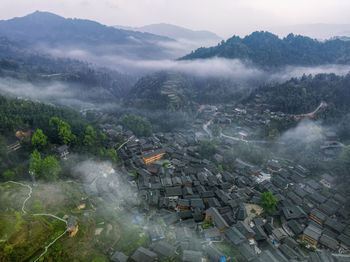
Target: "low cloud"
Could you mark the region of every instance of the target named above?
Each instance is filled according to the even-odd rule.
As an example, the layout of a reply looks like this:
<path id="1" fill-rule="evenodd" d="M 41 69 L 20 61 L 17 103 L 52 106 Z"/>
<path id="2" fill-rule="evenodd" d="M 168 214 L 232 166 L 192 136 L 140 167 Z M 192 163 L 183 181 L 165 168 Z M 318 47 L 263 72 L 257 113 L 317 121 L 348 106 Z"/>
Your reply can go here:
<path id="1" fill-rule="evenodd" d="M 312 66 L 288 66 L 284 68 L 284 69 L 277 73 L 272 74 L 269 78 L 269 81 L 274 81 L 281 82 L 286 81 L 294 77 L 301 77 L 305 74 L 306 75 L 316 75 L 322 73 L 330 74 L 331 73 L 342 76 L 348 74 L 350 71 L 350 65 L 328 64 L 330 65 Z"/>
<path id="2" fill-rule="evenodd" d="M 94 88 L 86 89 L 88 88 L 75 84 L 64 83 L 59 81 L 34 83 L 15 79 L 7 77 L 9 78 L 0 78 L 0 93 L 8 96 L 51 104 L 66 106 L 80 110 L 85 109 L 111 109 L 117 107 L 118 105 L 108 102 L 106 98 L 111 98 L 111 95 L 100 89 Z"/>
<path id="3" fill-rule="evenodd" d="M 121 53 L 116 54 L 115 50 L 111 50 L 107 47 L 102 48 L 96 47 L 93 53 L 83 49 L 77 49 L 73 48 L 69 49 L 46 49 L 47 52 L 56 57 L 68 57 L 90 62 L 98 66 L 110 68 L 126 74 L 144 75 L 164 70 L 188 74 L 198 77 L 220 77 L 229 78 L 237 80 L 258 80 L 263 83 L 270 82 L 282 82 L 288 80 L 293 77 L 300 77 L 304 74 L 309 75 L 315 75 L 321 73 L 334 73 L 338 75 L 344 75 L 350 72 L 350 65 L 339 65 L 335 64 L 316 66 L 288 66 L 282 67 L 274 72 L 267 72 L 259 68 L 248 62 L 237 59 L 230 59 L 215 57 L 207 59 L 185 60 L 173 60 L 187 53 L 190 47 L 195 44 L 187 41 L 163 42 L 158 43 L 159 46 L 166 47 L 169 59 L 142 59 Z"/>
<path id="4" fill-rule="evenodd" d="M 72 171 L 75 177 L 79 178 L 83 183 L 85 191 L 90 197 L 98 197 L 114 205 L 118 208 L 122 208 L 124 206 L 130 206 L 135 205 L 138 203 L 136 187 L 127 182 L 128 173 L 119 169 L 114 169 L 113 165 L 109 162 L 99 162 L 92 160 L 86 160 L 75 165 L 72 169 Z"/>
<path id="5" fill-rule="evenodd" d="M 281 156 L 284 156 L 290 159 L 293 159 L 302 164 L 307 166 L 312 167 L 318 164 L 322 157 L 320 147 L 326 139 L 325 133 L 333 128 L 323 126 L 321 122 L 317 122 L 309 120 L 302 120 L 297 126 L 288 130 L 282 134 L 278 141 L 279 143 L 276 149 L 276 153 Z"/>

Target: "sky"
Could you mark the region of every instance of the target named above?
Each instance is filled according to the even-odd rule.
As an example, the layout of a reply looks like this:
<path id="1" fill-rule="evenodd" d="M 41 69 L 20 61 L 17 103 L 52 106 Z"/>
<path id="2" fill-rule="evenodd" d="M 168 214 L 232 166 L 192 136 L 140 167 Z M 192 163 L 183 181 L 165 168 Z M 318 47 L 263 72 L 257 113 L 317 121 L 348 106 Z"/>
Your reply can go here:
<path id="1" fill-rule="evenodd" d="M 350 24 L 350 0 L 344 0 L 0 0 L 0 20 L 9 19 L 13 17 L 23 16 L 37 10 L 52 12 L 65 17 L 73 17 L 94 20 L 107 25 L 140 26 L 156 23 L 169 23 L 197 30 L 209 30 L 216 33 L 220 36 L 226 38 L 234 34 L 243 36 L 257 30 L 267 30 L 278 27 L 291 25 L 324 23 L 335 24 Z"/>

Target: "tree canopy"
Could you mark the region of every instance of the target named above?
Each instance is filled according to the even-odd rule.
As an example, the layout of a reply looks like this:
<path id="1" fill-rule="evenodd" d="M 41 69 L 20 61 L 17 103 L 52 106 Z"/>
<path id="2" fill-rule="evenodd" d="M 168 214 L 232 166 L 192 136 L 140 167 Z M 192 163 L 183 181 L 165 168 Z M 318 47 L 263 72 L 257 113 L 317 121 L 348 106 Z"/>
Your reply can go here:
<path id="1" fill-rule="evenodd" d="M 66 122 L 62 120 L 57 117 L 52 117 L 49 123 L 52 130 L 59 142 L 63 144 L 69 144 L 73 142 L 75 138 L 75 137 L 72 133 L 70 125 Z"/>
<path id="2" fill-rule="evenodd" d="M 152 128 L 151 124 L 148 119 L 147 119 L 143 117 L 132 114 L 128 115 L 125 115 L 122 119 L 122 123 L 125 127 L 129 129 L 137 136 L 151 136 L 152 134 Z"/>
<path id="3" fill-rule="evenodd" d="M 47 144 L 47 137 L 43 132 L 41 129 L 37 129 L 34 133 L 31 140 L 32 144 L 35 148 L 42 148 L 46 146 Z"/>
<path id="4" fill-rule="evenodd" d="M 261 204 L 263 208 L 267 213 L 272 214 L 275 212 L 278 201 L 278 199 L 274 196 L 272 192 L 263 192 L 261 195 Z"/>
<path id="5" fill-rule="evenodd" d="M 34 173 L 35 177 L 38 178 L 43 178 L 43 179 L 52 181 L 57 179 L 59 174 L 61 171 L 60 165 L 56 158 L 52 156 L 49 156 L 45 158 L 42 158 L 40 153 L 36 148 L 30 156 L 30 164 L 29 171 Z"/>
<path id="6" fill-rule="evenodd" d="M 233 59 L 250 60 L 255 64 L 264 68 L 274 68 L 286 65 L 305 65 L 338 64 L 350 64 L 350 41 L 342 41 L 338 39 L 330 40 L 322 42 L 307 37 L 291 34 L 281 40 L 278 36 L 268 32 L 261 31 L 255 32 L 243 38 L 234 36 L 227 40 L 222 42 L 216 46 L 206 48 L 202 47 L 187 55 L 181 59 L 202 59 L 216 57 L 220 57 Z"/>

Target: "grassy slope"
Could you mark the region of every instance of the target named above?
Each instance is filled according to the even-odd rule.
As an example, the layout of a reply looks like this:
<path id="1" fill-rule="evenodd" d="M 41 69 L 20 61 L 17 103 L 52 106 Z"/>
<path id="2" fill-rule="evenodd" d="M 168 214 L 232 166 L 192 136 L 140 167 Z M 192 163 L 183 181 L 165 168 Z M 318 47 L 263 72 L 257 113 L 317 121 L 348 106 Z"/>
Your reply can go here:
<path id="1" fill-rule="evenodd" d="M 24 215 L 21 211 L 22 202 L 27 197 L 28 189 L 18 185 L 8 184 L 0 184 L 0 261 L 32 261 L 40 255 L 44 247 L 65 230 L 65 223 L 49 217 L 32 216 L 33 213 L 50 213 L 62 217 L 66 214 L 78 216 L 79 230 L 75 237 L 70 238 L 67 234 L 50 247 L 45 257 L 45 261 L 108 261 L 105 253 L 114 243 L 117 249 L 131 255 L 139 245 L 147 244 L 148 238 L 139 227 L 132 225 L 112 209 L 105 206 L 97 208 L 92 204 L 84 193 L 80 185 L 74 183 L 60 182 L 54 185 L 47 185 L 41 184 L 33 188 L 32 198 L 27 202 L 26 210 L 28 214 Z M 96 228 L 104 228 L 100 235 L 95 235 Z M 85 209 L 77 209 L 81 203 L 86 203 Z M 107 208 L 109 212 L 99 212 Z"/>

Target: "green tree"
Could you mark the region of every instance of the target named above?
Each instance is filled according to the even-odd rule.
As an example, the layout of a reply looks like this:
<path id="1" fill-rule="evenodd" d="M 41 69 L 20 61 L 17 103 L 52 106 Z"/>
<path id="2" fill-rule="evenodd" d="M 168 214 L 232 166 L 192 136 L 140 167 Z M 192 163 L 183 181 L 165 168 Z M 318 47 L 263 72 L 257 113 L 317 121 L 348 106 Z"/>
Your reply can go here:
<path id="1" fill-rule="evenodd" d="M 90 147 L 94 145 L 96 141 L 97 135 L 96 131 L 94 129 L 91 125 L 88 125 L 86 129 L 84 138 L 83 142 L 86 146 L 90 146 Z"/>
<path id="2" fill-rule="evenodd" d="M 45 135 L 41 129 L 37 129 L 33 135 L 31 140 L 32 144 L 35 148 L 42 148 L 46 146 L 47 144 L 47 136 Z"/>
<path id="3" fill-rule="evenodd" d="M 7 171 L 3 172 L 3 178 L 6 180 L 13 180 L 15 176 L 15 172 L 11 170 L 5 170 Z"/>
<path id="4" fill-rule="evenodd" d="M 40 152 L 39 152 L 36 148 L 30 156 L 30 164 L 29 171 L 34 173 L 35 176 L 39 176 L 39 175 L 41 171 L 41 163 L 42 161 Z"/>
<path id="5" fill-rule="evenodd" d="M 218 165 L 218 170 L 221 172 L 225 171 L 223 170 L 223 166 L 222 165 Z"/>
<path id="6" fill-rule="evenodd" d="M 118 158 L 116 150 L 112 149 L 108 149 L 107 151 L 106 149 L 106 154 L 104 154 L 114 162 L 117 162 L 118 160 Z"/>
<path id="7" fill-rule="evenodd" d="M 42 178 L 48 180 L 55 180 L 59 177 L 58 176 L 61 171 L 60 165 L 56 158 L 52 156 L 49 156 L 43 159 L 42 158 L 40 153 L 36 150 L 34 150 L 30 157 L 30 164 L 29 171 L 33 172 L 36 178 Z"/>
<path id="8" fill-rule="evenodd" d="M 261 204 L 263 208 L 267 213 L 272 214 L 275 212 L 278 201 L 278 199 L 274 196 L 272 192 L 263 192 L 261 195 Z"/>
<path id="9" fill-rule="evenodd" d="M 47 180 L 51 180 L 49 181 L 55 180 L 57 179 L 59 174 L 61 171 L 60 165 L 56 158 L 52 156 L 48 156 L 42 160 L 41 167 L 41 177 Z"/>
<path id="10" fill-rule="evenodd" d="M 62 120 L 57 117 L 52 117 L 49 122 L 49 124 L 53 133 L 54 133 L 55 137 L 60 143 L 65 144 L 69 144 L 73 142 L 75 138 L 76 137 L 72 134 L 70 125 L 66 122 Z"/>
<path id="11" fill-rule="evenodd" d="M 133 131 L 133 133 L 137 136 L 151 136 L 152 134 L 152 128 L 151 124 L 148 119 L 136 115 L 130 114 L 132 115 L 125 115 L 122 119 L 122 124 L 127 128 Z"/>

